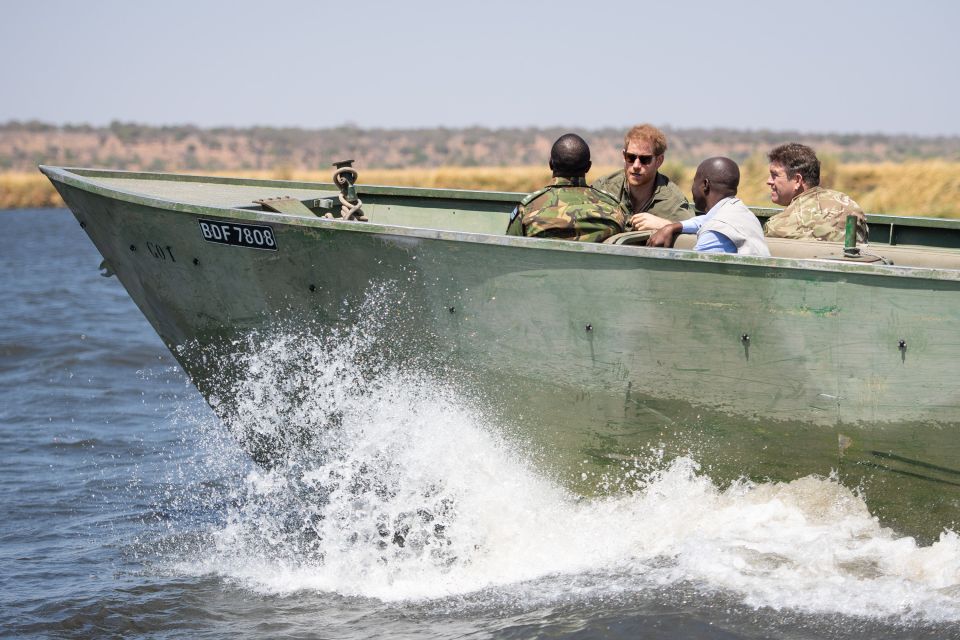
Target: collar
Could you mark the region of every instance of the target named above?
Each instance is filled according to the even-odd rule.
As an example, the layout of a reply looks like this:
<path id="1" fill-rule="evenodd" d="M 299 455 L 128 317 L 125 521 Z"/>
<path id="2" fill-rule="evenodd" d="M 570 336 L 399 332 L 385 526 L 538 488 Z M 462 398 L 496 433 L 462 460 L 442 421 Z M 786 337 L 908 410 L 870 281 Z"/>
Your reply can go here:
<path id="1" fill-rule="evenodd" d="M 719 201 L 705 214 L 704 218 L 704 222 L 708 221 L 718 213 L 720 209 L 729 204 L 739 200 L 736 196 L 729 196 L 724 198 Z"/>
<path id="2" fill-rule="evenodd" d="M 795 197 L 791 202 L 789 206 L 807 199 L 814 197 L 818 194 L 824 191 L 824 188 L 818 185 L 818 186 L 810 188 Z"/>
<path id="3" fill-rule="evenodd" d="M 584 175 L 579 177 L 554 177 L 550 186 L 565 186 L 584 187 L 588 186 Z"/>
<path id="4" fill-rule="evenodd" d="M 623 171 L 623 182 L 622 191 L 630 204 L 631 212 L 635 209 L 642 211 L 648 211 L 657 200 L 662 187 L 669 183 L 669 179 L 664 175 L 657 172 L 654 179 L 654 187 L 650 197 L 646 202 L 640 203 L 635 203 L 631 194 L 628 180 L 626 174 L 626 168 Z"/>

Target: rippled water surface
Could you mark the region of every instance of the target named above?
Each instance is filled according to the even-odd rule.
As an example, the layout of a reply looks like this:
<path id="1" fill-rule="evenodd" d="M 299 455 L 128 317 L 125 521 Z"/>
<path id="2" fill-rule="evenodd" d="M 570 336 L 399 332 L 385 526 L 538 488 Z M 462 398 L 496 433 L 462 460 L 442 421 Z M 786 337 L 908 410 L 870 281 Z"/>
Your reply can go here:
<path id="1" fill-rule="evenodd" d="M 379 370 L 355 393 L 355 356 L 363 339 L 345 334 L 316 337 L 278 333 L 245 367 L 254 374 L 236 386 L 238 418 L 268 430 L 283 423 L 320 424 L 335 411 L 338 428 L 325 439 L 324 453 L 267 471 L 251 463 L 185 377 L 116 279 L 98 276 L 99 255 L 67 211 L 1 212 L 0 271 L 3 292 L 0 325 L 0 637 L 163 637 L 512 638 L 960 638 L 960 538 L 947 532 L 931 547 L 879 527 L 856 496 L 828 479 L 807 478 L 791 483 L 716 487 L 691 459 L 679 459 L 613 496 L 579 499 L 537 474 L 466 399 L 418 371 Z M 332 391 L 303 395 L 295 379 Z"/>

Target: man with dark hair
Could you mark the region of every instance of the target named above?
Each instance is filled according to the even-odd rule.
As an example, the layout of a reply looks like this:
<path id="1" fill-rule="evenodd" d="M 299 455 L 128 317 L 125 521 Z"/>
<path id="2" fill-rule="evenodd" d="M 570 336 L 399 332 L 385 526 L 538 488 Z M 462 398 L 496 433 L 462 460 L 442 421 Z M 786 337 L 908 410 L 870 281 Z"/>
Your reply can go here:
<path id="1" fill-rule="evenodd" d="M 692 195 L 697 210 L 706 211 L 706 215 L 692 217 L 682 222 L 671 223 L 658 230 L 648 241 L 648 246 L 661 246 L 672 247 L 679 233 L 697 233 L 697 242 L 693 250 L 705 252 L 737 253 L 743 255 L 770 256 L 759 220 L 736 196 L 740 178 L 739 166 L 732 160 L 725 157 L 712 157 L 699 164 L 693 180 Z"/>
<path id="2" fill-rule="evenodd" d="M 507 229 L 507 235 L 599 242 L 624 231 L 627 214 L 614 197 L 609 194 L 587 185 L 585 177 L 591 166 L 589 146 L 579 135 L 569 133 L 560 137 L 553 145 L 549 162 L 553 175 L 552 184 L 527 196 L 514 211 Z"/>
<path id="3" fill-rule="evenodd" d="M 622 153 L 624 160 L 624 169 L 596 180 L 593 186 L 614 195 L 631 215 L 629 222 L 632 227 L 638 230 L 654 230 L 672 221 L 679 221 L 695 214 L 680 189 L 666 176 L 658 172 L 668 146 L 664 133 L 648 123 L 632 127 L 626 134 Z"/>
<path id="4" fill-rule="evenodd" d="M 787 209 L 773 216 L 767 222 L 765 232 L 768 237 L 832 241 L 844 241 L 846 218 L 849 214 L 857 216 L 857 242 L 867 242 L 868 230 L 864 214 L 859 205 L 847 195 L 837 191 L 820 187 L 820 162 L 810 147 L 797 143 L 788 143 L 776 147 L 768 154 L 770 176 L 767 183 L 771 190 L 771 200 Z"/>

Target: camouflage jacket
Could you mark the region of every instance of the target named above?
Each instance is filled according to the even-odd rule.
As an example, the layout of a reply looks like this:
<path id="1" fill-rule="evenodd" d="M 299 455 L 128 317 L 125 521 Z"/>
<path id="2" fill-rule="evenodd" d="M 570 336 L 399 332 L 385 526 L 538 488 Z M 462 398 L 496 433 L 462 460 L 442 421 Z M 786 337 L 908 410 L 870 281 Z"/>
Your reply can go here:
<path id="1" fill-rule="evenodd" d="M 593 183 L 593 187 L 614 195 L 626 209 L 629 214 L 648 212 L 658 216 L 675 222 L 679 222 L 694 216 L 695 212 L 694 208 L 687 200 L 679 188 L 666 176 L 660 173 L 656 175 L 653 195 L 650 201 L 646 203 L 639 203 L 635 206 L 631 198 L 624 169 L 616 172 L 598 179 Z"/>
<path id="2" fill-rule="evenodd" d="M 507 228 L 507 235 L 574 240 L 588 242 L 601 242 L 607 238 L 624 231 L 627 214 L 612 196 L 586 184 L 585 178 L 563 178 L 555 177 L 550 185 L 527 196 L 516 209 Z"/>
<path id="3" fill-rule="evenodd" d="M 845 194 L 818 186 L 807 190 L 795 197 L 791 203 L 781 212 L 769 218 L 765 226 L 766 237 L 844 242 L 846 215 L 851 214 L 858 216 L 857 233 L 857 243 L 863 243 L 867 241 L 868 228 L 863 211 L 857 203 Z"/>

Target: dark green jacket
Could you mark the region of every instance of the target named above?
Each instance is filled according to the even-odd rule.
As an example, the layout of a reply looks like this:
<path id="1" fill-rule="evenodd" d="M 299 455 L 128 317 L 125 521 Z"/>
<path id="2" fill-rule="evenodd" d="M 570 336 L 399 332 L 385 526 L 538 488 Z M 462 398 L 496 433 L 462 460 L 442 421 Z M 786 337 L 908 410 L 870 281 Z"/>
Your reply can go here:
<path id="1" fill-rule="evenodd" d="M 648 212 L 671 221 L 678 222 L 691 218 L 695 215 L 694 207 L 690 204 L 677 186 L 665 175 L 658 173 L 655 179 L 655 185 L 652 199 L 647 203 L 640 203 L 634 204 L 631 199 L 626 179 L 625 170 L 620 170 L 607 176 L 602 177 L 593 182 L 593 186 L 618 198 L 621 204 L 632 214 L 644 212 Z"/>

